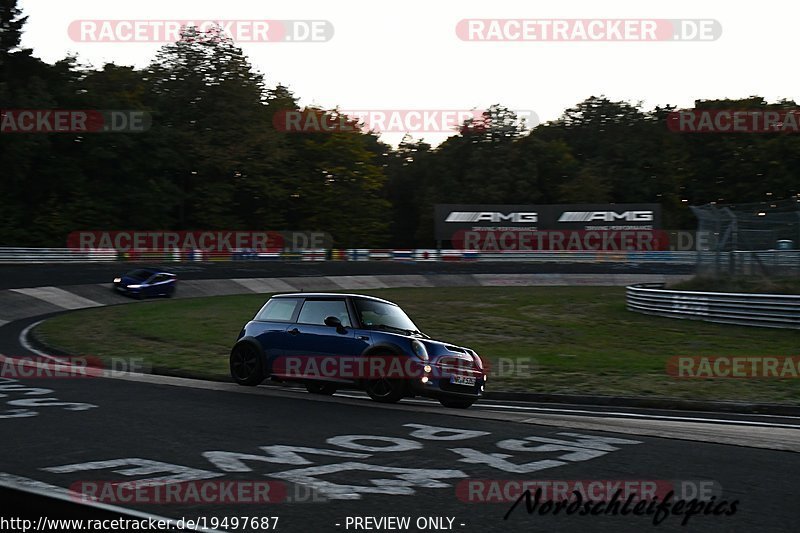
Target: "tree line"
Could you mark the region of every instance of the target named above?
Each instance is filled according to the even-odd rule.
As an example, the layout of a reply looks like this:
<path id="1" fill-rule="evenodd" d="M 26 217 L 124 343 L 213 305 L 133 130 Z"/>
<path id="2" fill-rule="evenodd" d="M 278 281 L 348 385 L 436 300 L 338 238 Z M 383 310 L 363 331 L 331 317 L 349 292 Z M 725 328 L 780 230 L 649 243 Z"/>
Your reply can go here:
<path id="1" fill-rule="evenodd" d="M 298 110 L 333 119 L 338 110 L 302 107 L 286 85 L 270 85 L 232 40 L 186 28 L 181 41 L 163 46 L 147 67 L 141 69 L 109 63 L 100 68 L 85 67 L 73 56 L 49 65 L 19 45 L 25 21 L 14 0 L 0 0 L 0 109 L 119 109 L 147 111 L 153 122 L 144 133 L 0 134 L 0 246 L 65 246 L 67 233 L 82 230 L 178 230 L 219 229 L 312 230 L 329 232 L 338 247 L 432 247 L 434 203 L 568 203 L 653 202 L 662 204 L 665 228 L 692 229 L 696 223 L 688 205 L 751 202 L 790 197 L 800 192 L 795 174 L 800 156 L 800 136 L 788 134 L 691 134 L 671 132 L 666 122 L 673 105 L 645 111 L 642 105 L 593 95 L 550 122 L 525 130 L 512 111 L 497 103 L 479 118 L 467 120 L 438 147 L 407 137 L 395 148 L 381 141 L 376 133 L 353 128 L 329 133 L 301 134 L 279 131 L 273 122 L 277 114 Z M 784 99 L 774 104 L 755 96 L 741 100 L 706 100 L 695 102 L 699 109 L 792 109 L 796 103 Z"/>

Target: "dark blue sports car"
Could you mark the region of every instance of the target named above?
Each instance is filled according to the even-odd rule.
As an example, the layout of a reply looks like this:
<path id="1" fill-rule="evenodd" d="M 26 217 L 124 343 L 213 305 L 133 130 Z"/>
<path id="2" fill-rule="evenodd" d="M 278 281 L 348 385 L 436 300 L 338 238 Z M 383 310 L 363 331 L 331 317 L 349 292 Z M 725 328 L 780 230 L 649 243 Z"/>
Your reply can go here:
<path id="1" fill-rule="evenodd" d="M 305 383 L 309 392 L 332 395 L 338 388 L 359 388 L 365 390 L 372 399 L 380 402 L 393 403 L 405 397 L 418 395 L 436 398 L 446 407 L 466 408 L 473 404 L 483 393 L 486 376 L 481 359 L 473 350 L 432 339 L 420 331 L 399 306 L 389 301 L 364 295 L 329 293 L 297 293 L 274 295 L 241 331 L 230 355 L 230 372 L 235 381 L 242 385 L 256 386 L 267 378 Z"/>
<path id="2" fill-rule="evenodd" d="M 152 268 L 140 268 L 129 272 L 113 280 L 113 287 L 117 292 L 138 298 L 162 296 L 170 297 L 175 294 L 177 283 L 177 276 L 172 273 L 158 269 Z"/>

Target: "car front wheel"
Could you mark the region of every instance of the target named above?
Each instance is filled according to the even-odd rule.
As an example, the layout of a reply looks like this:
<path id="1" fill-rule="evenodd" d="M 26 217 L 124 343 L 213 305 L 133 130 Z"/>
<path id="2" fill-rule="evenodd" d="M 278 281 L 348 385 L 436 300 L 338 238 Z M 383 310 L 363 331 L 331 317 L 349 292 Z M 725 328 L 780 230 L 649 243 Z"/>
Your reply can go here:
<path id="1" fill-rule="evenodd" d="M 380 378 L 372 380 L 367 384 L 367 395 L 377 402 L 386 403 L 395 403 L 400 401 L 405 395 L 405 389 L 401 380 L 395 379 Z"/>
<path id="2" fill-rule="evenodd" d="M 381 377 L 370 381 L 366 384 L 366 391 L 372 400 L 383 403 L 396 403 L 404 397 L 405 393 L 405 389 L 404 382 L 399 379 L 390 379 L 385 377 Z"/>
<path id="3" fill-rule="evenodd" d="M 255 347 L 248 343 L 243 343 L 235 346 L 232 351 L 230 357 L 230 371 L 233 378 L 239 385 L 254 386 L 260 384 L 264 378 L 262 362 L 260 355 Z"/>
<path id="4" fill-rule="evenodd" d="M 401 400 L 406 394 L 406 382 L 402 379 L 393 379 L 387 376 L 385 372 L 379 372 L 370 376 L 372 378 L 365 382 L 365 389 L 370 398 L 375 401 L 383 403 L 395 403 Z M 391 364 L 392 359 L 390 354 L 382 352 L 372 354 L 372 356 L 385 359 L 384 363 L 389 363 L 389 368 L 393 368 Z M 382 367 L 375 364 L 375 369 Z M 387 364 L 383 364 L 383 369 Z"/>

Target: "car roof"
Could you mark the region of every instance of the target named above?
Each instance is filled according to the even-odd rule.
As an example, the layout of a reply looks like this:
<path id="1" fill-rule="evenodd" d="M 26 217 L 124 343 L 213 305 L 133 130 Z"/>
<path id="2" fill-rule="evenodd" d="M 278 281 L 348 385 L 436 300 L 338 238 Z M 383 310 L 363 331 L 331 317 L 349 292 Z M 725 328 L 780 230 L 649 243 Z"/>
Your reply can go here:
<path id="1" fill-rule="evenodd" d="M 278 298 L 291 297 L 310 298 L 347 297 L 351 298 L 372 300 L 393 305 L 398 305 L 393 302 L 372 296 L 352 293 L 335 293 L 313 292 L 301 292 L 299 293 L 282 293 L 273 295 L 272 298 Z"/>
<path id="2" fill-rule="evenodd" d="M 139 267 L 128 271 L 127 273 L 141 270 L 142 271 L 149 272 L 151 275 L 156 274 L 164 274 L 172 276 L 176 276 L 176 274 L 170 272 L 159 268 L 145 267 Z"/>

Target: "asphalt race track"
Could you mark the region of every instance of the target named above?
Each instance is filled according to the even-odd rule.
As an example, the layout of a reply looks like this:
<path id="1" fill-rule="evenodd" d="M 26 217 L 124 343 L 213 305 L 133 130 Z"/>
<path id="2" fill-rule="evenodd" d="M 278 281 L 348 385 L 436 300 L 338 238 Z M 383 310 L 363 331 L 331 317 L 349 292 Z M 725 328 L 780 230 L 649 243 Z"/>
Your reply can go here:
<path id="1" fill-rule="evenodd" d="M 153 489 L 145 494 L 162 498 L 157 504 L 142 497 L 110 503 L 164 517 L 215 520 L 233 517 L 271 517 L 273 530 L 302 532 L 395 531 L 533 532 L 538 531 L 792 531 L 800 517 L 793 493 L 800 471 L 800 418 L 787 416 L 740 415 L 485 401 L 468 410 L 450 410 L 424 399 L 411 399 L 392 406 L 377 405 L 361 393 L 344 391 L 331 398 L 314 396 L 298 389 L 265 385 L 255 388 L 171 377 L 107 372 L 103 377 L 39 378 L 0 378 L 0 423 L 2 427 L 0 481 L 61 491 L 132 481 L 163 487 L 163 481 L 182 481 L 194 486 L 268 487 L 255 504 L 247 494 L 225 503 L 184 493 L 165 503 L 166 493 Z M 668 516 L 656 526 L 652 515 L 639 516 L 527 514 L 523 502 L 504 520 L 524 481 L 540 481 L 548 488 L 601 486 L 612 492 L 625 480 L 631 488 L 656 487 L 658 496 L 675 489 L 675 499 L 691 500 L 696 497 L 711 506 L 737 502 L 733 515 L 697 514 L 682 528 L 683 515 Z M 20 333 L 40 316 L 0 326 L 0 354 L 32 355 L 20 340 Z M 66 282 L 91 283 L 105 281 L 78 275 Z M 409 527 L 400 527 L 388 517 L 409 519 Z M 239 526 L 226 531 L 260 531 Z"/>
<path id="2" fill-rule="evenodd" d="M 506 521 L 502 519 L 511 504 L 471 502 L 481 491 L 470 494 L 460 485 L 471 480 L 654 480 L 681 488 L 681 481 L 701 481 L 722 491 L 718 499 L 740 500 L 734 516 L 692 516 L 689 531 L 785 531 L 794 529 L 797 513 L 793 491 L 800 468 L 798 453 L 569 428 L 537 424 L 536 416 L 507 414 L 475 410 L 469 417 L 417 402 L 388 408 L 357 398 L 316 399 L 301 393 L 264 388 L 244 389 L 225 384 L 186 383 L 176 378 L 144 377 L 145 382 L 101 378 L 21 380 L 1 386 L 5 398 L 1 472 L 66 488 L 76 483 L 158 478 L 194 480 L 284 481 L 287 497 L 308 500 L 295 503 L 167 504 L 131 503 L 131 507 L 166 517 L 278 516 L 280 531 L 346 531 L 347 517 L 394 516 L 454 518 L 454 531 L 630 531 L 679 529 L 680 518 L 670 517 L 655 528 L 649 517 L 528 516 L 521 506 Z M 262 448 L 281 445 L 300 453 L 268 455 Z M 435 433 L 427 426 L 475 432 L 463 434 Z M 318 490 L 315 497 L 309 497 L 309 488 Z"/>
<path id="3" fill-rule="evenodd" d="M 141 263 L 148 265 L 161 266 L 178 274 L 181 280 L 309 276 L 401 275 L 405 274 L 424 275 L 449 274 L 522 274 L 690 274 L 694 272 L 694 265 L 654 263 L 535 263 L 513 262 L 477 262 L 471 261 L 455 262 L 333 261 L 315 262 L 264 261 L 257 262 L 151 263 Z M 0 289 L 56 285 L 60 286 L 95 283 L 110 283 L 113 278 L 126 271 L 136 268 L 140 264 L 109 262 L 108 263 L 15 265 L 11 264 L 0 265 Z"/>

